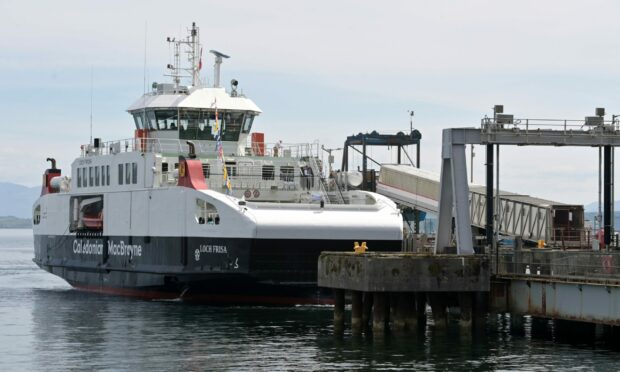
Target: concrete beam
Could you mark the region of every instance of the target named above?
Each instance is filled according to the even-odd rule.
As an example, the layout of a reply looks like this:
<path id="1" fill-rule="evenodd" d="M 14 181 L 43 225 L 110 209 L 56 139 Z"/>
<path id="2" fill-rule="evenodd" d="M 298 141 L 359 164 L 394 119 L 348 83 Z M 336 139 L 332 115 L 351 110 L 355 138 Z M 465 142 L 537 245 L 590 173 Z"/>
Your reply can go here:
<path id="1" fill-rule="evenodd" d="M 403 253 L 372 253 L 358 254 L 351 252 L 323 252 L 319 258 L 318 267 L 318 286 L 325 287 L 370 292 L 488 292 L 490 288 L 490 267 L 488 257 L 479 255 L 438 255 Z"/>

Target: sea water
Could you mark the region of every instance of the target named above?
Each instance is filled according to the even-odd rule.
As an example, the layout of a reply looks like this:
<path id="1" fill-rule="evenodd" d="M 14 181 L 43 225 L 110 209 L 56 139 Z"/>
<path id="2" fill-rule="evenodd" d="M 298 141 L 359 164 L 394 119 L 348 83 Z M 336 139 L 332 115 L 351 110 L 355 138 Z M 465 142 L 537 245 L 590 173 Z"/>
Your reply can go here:
<path id="1" fill-rule="evenodd" d="M 174 301 L 149 301 L 86 293 L 73 289 L 62 280 L 38 268 L 33 262 L 32 230 L 0 230 L 0 371 L 24 370 L 28 371 L 105 370 L 157 371 L 162 370 L 362 370 L 430 370 L 465 371 L 508 370 L 531 371 L 556 370 L 579 371 L 620 369 L 620 352 L 605 344 L 580 340 L 571 343 L 556 341 L 552 331 L 537 335 L 529 317 L 525 322 L 525 333 L 513 334 L 507 314 L 489 315 L 483 326 L 473 331 L 463 331 L 456 322 L 451 322 L 445 330 L 435 330 L 431 321 L 416 332 L 389 333 L 384 336 L 356 335 L 347 330 L 341 334 L 333 333 L 331 308 L 306 306 L 277 308 L 263 307 L 224 307 L 190 304 Z"/>

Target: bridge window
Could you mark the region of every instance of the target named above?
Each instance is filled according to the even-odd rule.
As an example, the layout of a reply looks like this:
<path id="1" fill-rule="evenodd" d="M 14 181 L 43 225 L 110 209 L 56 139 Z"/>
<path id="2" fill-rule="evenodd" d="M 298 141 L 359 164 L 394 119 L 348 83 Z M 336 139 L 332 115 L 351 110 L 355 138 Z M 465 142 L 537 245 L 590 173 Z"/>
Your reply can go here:
<path id="1" fill-rule="evenodd" d="M 179 137 L 182 139 L 215 140 L 215 112 L 193 110 L 191 111 L 181 111 L 179 118 Z M 217 114 L 220 119 L 222 114 Z"/>
<path id="2" fill-rule="evenodd" d="M 241 112 L 234 112 L 228 112 L 224 115 L 224 119 L 222 125 L 222 141 L 238 141 L 244 114 Z"/>
<path id="3" fill-rule="evenodd" d="M 91 166 L 92 167 L 88 167 L 89 181 L 89 186 L 92 187 L 94 186 L 94 176 L 93 167 Z"/>
<path id="4" fill-rule="evenodd" d="M 81 168 L 77 168 L 77 187 L 80 188 L 81 188 L 82 184 L 82 177 Z"/>
<path id="5" fill-rule="evenodd" d="M 254 116 L 250 114 L 246 114 L 244 120 L 243 128 L 242 129 L 242 133 L 249 133 L 251 130 L 252 125 L 254 117 Z"/>
<path id="6" fill-rule="evenodd" d="M 196 199 L 196 210 L 195 219 L 196 223 L 203 225 L 203 224 L 212 225 L 218 225 L 220 222 L 220 218 L 216 208 L 211 204 L 201 199 Z"/>
<path id="7" fill-rule="evenodd" d="M 144 112 L 140 112 L 138 113 L 134 113 L 133 116 L 136 128 L 137 129 L 144 129 L 145 127 L 145 114 Z"/>
<path id="8" fill-rule="evenodd" d="M 99 186 L 100 184 L 99 170 L 99 166 L 95 166 L 94 168 L 95 178 L 95 186 Z"/>
<path id="9" fill-rule="evenodd" d="M 161 110 L 155 112 L 156 121 L 156 125 L 158 130 L 170 130 L 174 131 L 178 130 L 178 120 L 177 111 L 167 110 Z"/>
<path id="10" fill-rule="evenodd" d="M 211 140 L 215 140 L 217 136 L 215 111 L 186 110 L 180 112 L 178 121 L 179 131 L 179 138 L 184 139 Z M 220 111 L 218 114 L 218 123 L 222 141 L 238 141 L 242 126 L 247 133 L 251 128 L 252 122 L 251 118 L 248 122 L 244 122 L 244 113 L 237 111 L 224 112 Z"/>

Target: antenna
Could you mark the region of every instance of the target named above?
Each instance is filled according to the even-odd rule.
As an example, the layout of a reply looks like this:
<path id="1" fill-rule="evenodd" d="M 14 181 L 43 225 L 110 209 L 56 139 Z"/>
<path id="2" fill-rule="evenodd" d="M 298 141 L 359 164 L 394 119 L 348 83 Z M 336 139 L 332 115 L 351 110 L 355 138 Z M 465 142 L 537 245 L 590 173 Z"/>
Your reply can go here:
<path id="1" fill-rule="evenodd" d="M 171 76 L 176 89 L 178 88 L 182 78 L 191 78 L 192 82 L 191 81 L 192 86 L 196 86 L 200 85 L 200 71 L 202 67 L 201 50 L 199 39 L 199 28 L 197 27 L 195 22 L 193 22 L 191 29 L 188 29 L 190 35 L 184 39 L 178 39 L 171 37 L 167 37 L 166 41 L 174 46 L 174 50 L 173 59 L 173 63 L 166 66 L 170 72 L 164 76 Z M 185 49 L 184 49 L 183 53 L 187 54 L 188 61 L 191 65 L 185 69 L 181 65 L 181 48 L 183 45 Z"/>
<path id="2" fill-rule="evenodd" d="M 410 133 L 413 132 L 413 123 L 412 125 L 413 118 L 415 113 L 414 110 L 408 110 L 407 112 L 409 113 L 410 117 Z"/>
<path id="3" fill-rule="evenodd" d="M 144 46 L 144 55 L 143 76 L 143 88 L 144 92 L 142 93 L 146 94 L 147 87 L 146 83 L 147 79 L 146 75 L 147 63 L 147 22 L 145 19 L 145 25 Z"/>
<path id="4" fill-rule="evenodd" d="M 209 52 L 215 55 L 214 76 L 214 88 L 219 88 L 220 86 L 220 65 L 222 64 L 223 58 L 230 58 L 229 56 L 215 50 L 210 50 Z"/>
<path id="5" fill-rule="evenodd" d="M 90 133 L 89 144 L 92 144 L 93 123 L 93 67 L 91 64 L 90 79 Z"/>

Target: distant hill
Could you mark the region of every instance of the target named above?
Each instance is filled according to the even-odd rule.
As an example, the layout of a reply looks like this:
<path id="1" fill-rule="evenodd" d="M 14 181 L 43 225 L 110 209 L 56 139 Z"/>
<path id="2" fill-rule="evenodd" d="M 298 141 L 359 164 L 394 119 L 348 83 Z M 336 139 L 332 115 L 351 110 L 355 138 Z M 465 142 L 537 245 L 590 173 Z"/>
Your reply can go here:
<path id="1" fill-rule="evenodd" d="M 36 187 L 29 187 L 12 183 L 0 182 L 0 216 L 12 216 L 20 218 L 26 218 L 30 220 L 33 204 L 40 194 L 40 186 Z"/>
<path id="2" fill-rule="evenodd" d="M 19 218 L 12 216 L 9 216 L 5 217 L 0 217 L 0 228 L 32 228 L 32 223 L 30 218 Z"/>
<path id="3" fill-rule="evenodd" d="M 597 212 L 598 210 L 598 202 L 593 202 L 586 205 L 584 205 L 584 211 L 587 212 Z M 620 211 L 620 201 L 615 201 L 614 204 L 614 210 L 616 211 Z"/>

